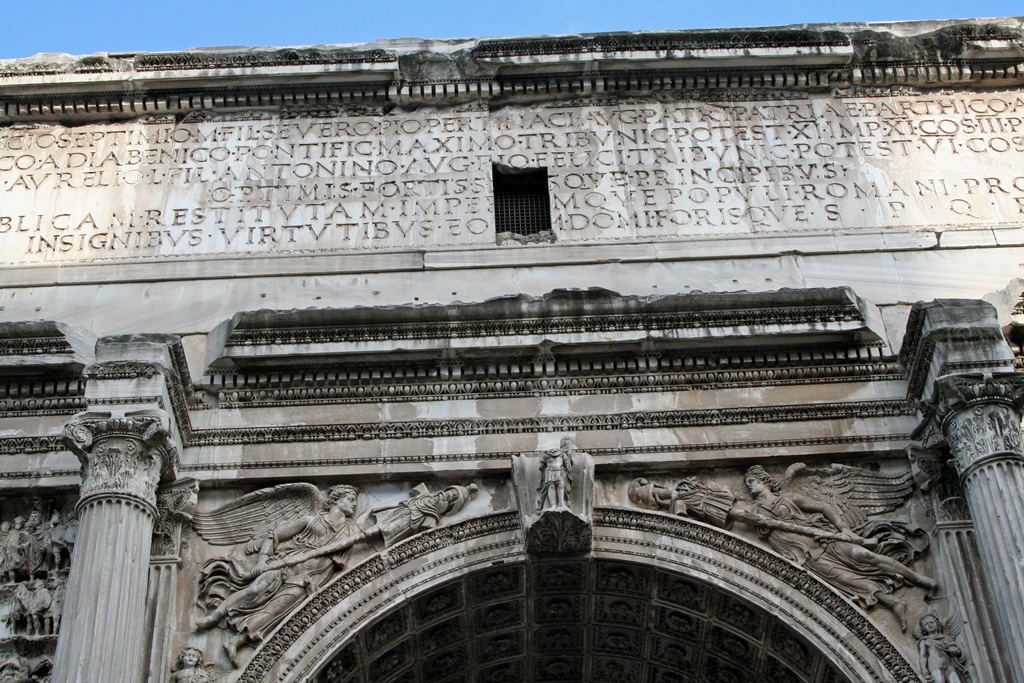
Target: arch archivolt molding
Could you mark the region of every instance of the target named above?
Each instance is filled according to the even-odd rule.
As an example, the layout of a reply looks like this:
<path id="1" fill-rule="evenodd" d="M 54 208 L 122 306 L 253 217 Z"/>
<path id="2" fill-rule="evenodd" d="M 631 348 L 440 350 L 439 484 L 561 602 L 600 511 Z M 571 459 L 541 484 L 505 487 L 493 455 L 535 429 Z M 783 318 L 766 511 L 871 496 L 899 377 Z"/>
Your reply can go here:
<path id="1" fill-rule="evenodd" d="M 652 512 L 615 508 L 595 508 L 593 558 L 639 564 L 694 578 L 755 605 L 781 619 L 800 634 L 850 680 L 886 683 L 920 683 L 906 656 L 861 610 L 811 573 L 735 535 L 688 519 Z M 391 610 L 447 582 L 495 565 L 526 560 L 518 512 L 512 511 L 475 518 L 429 531 L 376 555 L 343 574 L 312 597 L 273 633 L 255 652 L 235 681 L 239 683 L 299 683 L 311 680 L 362 628 Z"/>
<path id="2" fill-rule="evenodd" d="M 518 512 L 512 511 L 471 519 L 423 533 L 369 558 L 333 581 L 312 597 L 262 644 L 236 680 L 240 683 L 282 682 L 308 680 L 340 647 L 364 625 L 387 610 L 448 580 L 496 563 L 522 561 L 525 557 Z"/>
<path id="3" fill-rule="evenodd" d="M 919 682 L 919 678 L 906 656 L 861 610 L 816 576 L 771 552 L 730 533 L 680 517 L 615 508 L 595 509 L 595 556 L 656 565 L 712 584 L 786 619 L 787 624 L 813 643 L 837 668 L 853 680 Z"/>

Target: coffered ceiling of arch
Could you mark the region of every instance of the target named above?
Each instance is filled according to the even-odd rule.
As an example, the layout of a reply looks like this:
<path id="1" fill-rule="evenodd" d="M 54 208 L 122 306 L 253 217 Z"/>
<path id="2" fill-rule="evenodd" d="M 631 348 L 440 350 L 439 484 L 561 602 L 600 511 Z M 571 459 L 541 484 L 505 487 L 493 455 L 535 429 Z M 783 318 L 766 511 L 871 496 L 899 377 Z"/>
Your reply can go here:
<path id="1" fill-rule="evenodd" d="M 846 680 L 814 648 L 775 617 L 712 586 L 655 568 L 600 560 L 596 561 L 556 561 L 501 565 L 452 581 L 377 619 L 337 653 L 316 679 L 318 683 L 569 683 L 574 682 L 655 683 L 839 683 Z"/>

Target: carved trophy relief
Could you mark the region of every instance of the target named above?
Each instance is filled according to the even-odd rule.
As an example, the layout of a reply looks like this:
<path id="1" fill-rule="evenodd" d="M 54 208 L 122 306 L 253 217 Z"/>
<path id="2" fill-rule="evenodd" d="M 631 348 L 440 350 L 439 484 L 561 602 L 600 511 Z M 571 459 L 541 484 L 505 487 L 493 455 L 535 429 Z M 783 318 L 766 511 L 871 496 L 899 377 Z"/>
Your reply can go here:
<path id="1" fill-rule="evenodd" d="M 239 649 L 262 642 L 296 607 L 347 568 L 353 548 L 376 542 L 387 548 L 421 532 L 440 526 L 444 517 L 459 512 L 477 493 L 476 485 L 453 485 L 432 493 L 424 484 L 414 487 L 406 501 L 368 511 L 368 497 L 352 485 L 336 485 L 324 491 L 309 483 L 293 483 L 258 490 L 207 513 L 196 513 L 192 523 L 197 534 L 213 546 L 244 545 L 244 554 L 255 559 L 228 556 L 205 561 L 197 576 L 196 604 L 205 612 L 195 623 L 197 631 L 220 627 L 231 633 L 223 646 L 234 667 L 239 667 Z"/>
<path id="2" fill-rule="evenodd" d="M 899 520 L 879 517 L 903 505 L 912 492 L 913 480 L 910 472 L 895 476 L 837 464 L 824 469 L 810 469 L 800 462 L 789 467 L 781 477 L 756 464 L 745 472 L 744 479 L 751 499 L 749 503 L 727 488 L 691 476 L 671 488 L 638 478 L 629 485 L 628 497 L 637 506 L 689 517 L 726 529 L 738 521 L 753 528 L 761 542 L 790 561 L 818 575 L 865 610 L 880 604 L 893 612 L 905 632 L 908 625 L 907 604 L 901 595 L 903 587 L 920 586 L 931 594 L 939 588 L 936 580 L 909 567 L 928 546 L 927 535 Z"/>

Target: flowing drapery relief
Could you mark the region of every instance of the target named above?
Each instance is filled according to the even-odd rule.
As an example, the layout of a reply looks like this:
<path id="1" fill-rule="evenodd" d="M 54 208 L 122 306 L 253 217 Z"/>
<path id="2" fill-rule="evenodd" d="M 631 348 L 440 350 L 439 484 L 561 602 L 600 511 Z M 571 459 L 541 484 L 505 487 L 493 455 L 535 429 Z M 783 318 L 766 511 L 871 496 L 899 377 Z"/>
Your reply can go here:
<path id="1" fill-rule="evenodd" d="M 398 504 L 369 511 L 367 496 L 354 486 L 341 484 L 323 491 L 309 483 L 291 483 L 258 490 L 207 513 L 197 513 L 193 521 L 196 532 L 212 546 L 243 546 L 246 557 L 232 555 L 207 560 L 198 573 L 196 603 L 205 613 L 194 622 L 199 631 L 221 626 L 231 633 L 224 646 L 232 665 L 239 666 L 241 647 L 260 643 L 302 602 L 349 566 L 349 557 L 356 546 L 377 542 L 388 548 L 416 534 L 441 525 L 445 516 L 459 512 L 477 493 L 476 485 L 452 485 L 434 493 L 423 484 L 413 488 L 408 498 Z"/>
<path id="2" fill-rule="evenodd" d="M 915 585 L 932 593 L 938 589 L 938 581 L 909 567 L 928 546 L 927 535 L 904 521 L 884 516 L 902 506 L 913 490 L 912 474 L 888 475 L 842 464 L 813 470 L 798 462 L 777 476 L 760 465 L 751 466 L 743 475 L 749 497 L 696 477 L 687 478 L 670 487 L 637 478 L 629 486 L 628 497 L 637 506 L 690 517 L 727 529 L 737 521 L 752 527 L 761 541 L 787 559 L 819 576 L 866 610 L 880 605 L 894 612 L 904 632 L 908 626 L 907 604 L 900 589 Z"/>

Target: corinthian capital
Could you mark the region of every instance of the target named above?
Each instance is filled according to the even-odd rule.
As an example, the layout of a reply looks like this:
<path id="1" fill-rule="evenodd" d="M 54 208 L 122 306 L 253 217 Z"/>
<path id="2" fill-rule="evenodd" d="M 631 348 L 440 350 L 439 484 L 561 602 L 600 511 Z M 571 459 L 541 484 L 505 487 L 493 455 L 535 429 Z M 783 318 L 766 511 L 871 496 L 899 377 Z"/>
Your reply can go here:
<path id="1" fill-rule="evenodd" d="M 66 444 L 82 463 L 81 500 L 100 495 L 122 495 L 137 499 L 155 510 L 156 488 L 165 475 L 171 473 L 177 463 L 177 453 L 169 437 L 167 416 L 161 411 L 141 411 L 134 413 L 84 413 L 77 416 L 64 427 L 63 438 Z"/>
<path id="2" fill-rule="evenodd" d="M 936 382 L 935 419 L 948 442 L 958 470 L 964 475 L 975 466 L 990 458 L 1010 456 L 1024 457 L 1021 430 L 1021 410 L 1024 405 L 1024 374 L 1009 373 L 1000 375 L 957 375 L 940 378 Z"/>
<path id="3" fill-rule="evenodd" d="M 1024 406 L 1024 373 L 1002 373 L 997 375 L 989 374 L 966 374 L 948 375 L 935 380 L 935 418 L 943 425 L 953 414 L 972 406 L 994 404 L 1001 404 L 1018 411 Z"/>

